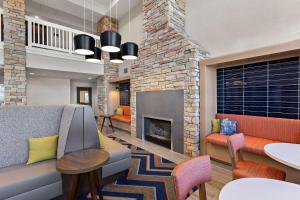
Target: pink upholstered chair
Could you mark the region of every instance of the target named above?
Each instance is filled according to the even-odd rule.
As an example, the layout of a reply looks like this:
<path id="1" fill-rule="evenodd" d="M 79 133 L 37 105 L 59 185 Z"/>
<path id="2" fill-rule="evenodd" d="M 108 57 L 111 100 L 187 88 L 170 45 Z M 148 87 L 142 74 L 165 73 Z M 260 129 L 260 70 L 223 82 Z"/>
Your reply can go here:
<path id="1" fill-rule="evenodd" d="M 260 163 L 248 160 L 244 160 L 241 151 L 244 146 L 244 136 L 241 132 L 241 134 L 236 134 L 229 137 L 228 142 L 228 148 L 232 164 L 233 172 L 232 170 L 233 179 L 245 178 L 256 177 L 261 178 L 265 178 L 281 180 L 285 181 L 286 174 L 285 172 L 279 169 Z"/>
<path id="2" fill-rule="evenodd" d="M 202 156 L 187 161 L 180 164 L 174 169 L 172 173 L 172 177 L 175 189 L 176 199 L 177 200 L 185 200 L 189 193 L 195 186 L 199 186 L 199 196 L 201 200 L 206 200 L 206 196 L 205 183 L 210 181 L 211 179 L 211 166 L 210 157 L 208 156 Z"/>

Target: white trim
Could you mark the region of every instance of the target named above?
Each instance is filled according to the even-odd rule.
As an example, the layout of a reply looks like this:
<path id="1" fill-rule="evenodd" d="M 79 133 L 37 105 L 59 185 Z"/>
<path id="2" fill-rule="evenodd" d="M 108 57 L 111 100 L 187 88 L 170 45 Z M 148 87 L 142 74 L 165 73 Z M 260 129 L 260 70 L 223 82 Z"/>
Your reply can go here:
<path id="1" fill-rule="evenodd" d="M 59 51 L 55 50 L 39 48 L 35 47 L 32 47 L 26 46 L 26 52 L 29 53 L 39 55 L 47 56 L 51 57 L 60 58 L 66 59 L 79 61 L 82 62 L 86 62 L 84 56 L 73 54 L 68 54 L 68 52 Z M 104 62 L 102 59 L 101 62 L 96 64 L 104 64 Z"/>

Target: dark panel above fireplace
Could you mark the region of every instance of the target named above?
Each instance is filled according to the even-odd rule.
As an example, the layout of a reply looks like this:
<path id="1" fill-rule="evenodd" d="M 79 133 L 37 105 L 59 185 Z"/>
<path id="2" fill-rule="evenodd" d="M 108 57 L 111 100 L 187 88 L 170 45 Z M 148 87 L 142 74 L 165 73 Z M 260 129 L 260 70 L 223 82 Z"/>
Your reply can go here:
<path id="1" fill-rule="evenodd" d="M 169 119 L 172 121 L 171 126 L 171 132 L 172 150 L 177 151 L 175 152 L 183 153 L 184 149 L 184 90 L 168 90 L 166 91 L 137 92 L 136 99 L 136 115 L 137 137 L 141 139 L 145 139 L 144 131 L 144 118 L 150 117 L 156 119 Z"/>

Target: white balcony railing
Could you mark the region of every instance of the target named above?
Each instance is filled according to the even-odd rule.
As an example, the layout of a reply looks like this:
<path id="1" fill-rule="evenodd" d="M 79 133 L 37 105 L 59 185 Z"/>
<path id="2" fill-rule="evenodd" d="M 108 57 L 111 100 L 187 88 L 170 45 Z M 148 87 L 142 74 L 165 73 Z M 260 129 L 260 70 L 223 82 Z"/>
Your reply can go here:
<path id="1" fill-rule="evenodd" d="M 28 47 L 34 47 L 46 49 L 53 50 L 74 54 L 74 44 L 73 39 L 75 35 L 80 34 L 86 34 L 92 36 L 95 40 L 96 46 L 100 46 L 100 36 L 90 34 L 77 30 L 49 22 L 31 17 L 26 17 L 26 37 L 27 35 L 26 42 Z"/>

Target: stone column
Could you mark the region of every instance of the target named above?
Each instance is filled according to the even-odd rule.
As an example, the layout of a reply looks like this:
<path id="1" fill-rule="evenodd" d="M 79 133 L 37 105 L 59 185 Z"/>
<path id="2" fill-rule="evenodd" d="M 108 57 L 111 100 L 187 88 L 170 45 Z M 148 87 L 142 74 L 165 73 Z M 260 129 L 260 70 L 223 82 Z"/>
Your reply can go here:
<path id="1" fill-rule="evenodd" d="M 25 37 L 25 0 L 3 0 L 4 32 L 4 77 L 5 99 L 5 105 L 22 105 L 26 104 L 26 60 Z"/>
<path id="2" fill-rule="evenodd" d="M 107 114 L 108 110 L 108 100 L 109 102 L 108 96 L 108 92 L 109 80 L 118 76 L 118 66 L 116 65 L 112 65 L 109 60 L 109 54 L 106 52 L 102 52 L 102 54 L 104 61 L 104 76 L 99 77 L 97 81 L 98 95 L 98 104 L 99 114 Z M 109 16 L 105 16 L 101 18 L 97 24 L 97 33 L 100 34 L 105 31 L 108 30 L 112 30 L 117 31 L 117 20 L 113 18 L 112 17 L 111 21 Z"/>
<path id="3" fill-rule="evenodd" d="M 140 45 L 139 59 L 131 68 L 131 123 L 131 134 L 136 135 L 136 92 L 167 90 L 184 90 L 184 139 L 182 142 L 184 146 L 184 153 L 193 156 L 198 156 L 200 148 L 200 70 L 199 62 L 207 56 L 207 52 L 199 45 L 190 40 L 185 33 L 185 4 L 186 0 L 143 0 L 143 21 L 144 39 Z"/>
<path id="4" fill-rule="evenodd" d="M 97 33 L 100 34 L 105 31 L 110 30 L 117 31 L 118 23 L 118 22 L 115 18 L 111 18 L 108 16 L 104 16 L 98 21 L 97 26 Z"/>

